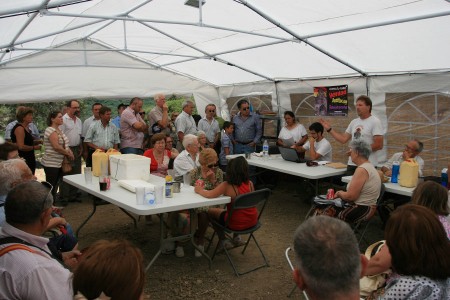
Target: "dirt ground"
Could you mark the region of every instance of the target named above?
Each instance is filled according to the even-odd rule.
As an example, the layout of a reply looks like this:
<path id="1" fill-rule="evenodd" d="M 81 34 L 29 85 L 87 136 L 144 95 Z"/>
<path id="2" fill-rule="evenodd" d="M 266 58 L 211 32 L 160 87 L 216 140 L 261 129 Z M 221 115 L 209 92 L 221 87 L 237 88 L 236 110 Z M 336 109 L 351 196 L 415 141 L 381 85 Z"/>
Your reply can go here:
<path id="1" fill-rule="evenodd" d="M 263 226 L 255 235 L 269 262 L 270 266 L 236 278 L 224 254 L 217 255 L 210 269 L 206 258 L 194 258 L 194 249 L 190 243 L 185 245 L 185 257 L 179 259 L 173 254 L 160 256 L 147 273 L 145 288 L 146 299 L 275 299 L 282 299 L 286 297 L 293 287 L 292 275 L 284 254 L 287 247 L 291 245 L 294 231 L 303 220 L 310 207 L 306 196 L 305 189 L 300 179 L 277 173 L 272 173 L 278 180 L 262 217 Z M 129 239 L 143 251 L 146 265 L 157 251 L 159 246 L 159 224 L 154 216 L 154 225 L 147 225 L 142 216 L 135 230 L 132 220 L 117 207 L 113 205 L 105 205 L 97 208 L 97 212 L 80 232 L 79 237 L 80 249 L 99 239 Z M 64 210 L 65 217 L 76 229 L 92 210 L 92 202 L 89 196 L 83 193 L 81 198 L 83 203 L 70 203 Z M 263 261 L 257 250 L 255 245 L 251 243 L 245 254 L 241 254 L 238 248 L 232 250 L 232 257 L 236 259 L 238 266 L 244 266 L 259 264 Z M 373 242 L 382 238 L 381 221 L 376 216 L 370 224 L 366 236 L 369 242 Z M 292 299 L 302 299 L 301 293 L 296 289 Z M 213 233 L 209 229 L 207 235 Z M 301 195 L 296 193 L 298 188 Z"/>

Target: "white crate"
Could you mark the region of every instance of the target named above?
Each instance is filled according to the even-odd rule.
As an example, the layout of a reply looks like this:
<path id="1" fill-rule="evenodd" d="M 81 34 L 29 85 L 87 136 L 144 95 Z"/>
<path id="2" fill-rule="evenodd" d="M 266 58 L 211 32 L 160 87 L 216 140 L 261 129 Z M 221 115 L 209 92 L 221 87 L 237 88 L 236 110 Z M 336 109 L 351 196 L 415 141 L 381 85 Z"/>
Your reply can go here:
<path id="1" fill-rule="evenodd" d="M 139 155 L 133 154 L 123 154 L 121 155 L 114 155 L 110 156 L 110 162 L 111 178 L 118 180 L 127 179 L 139 179 L 147 181 L 150 175 L 150 167 L 151 159 L 147 157 Z"/>

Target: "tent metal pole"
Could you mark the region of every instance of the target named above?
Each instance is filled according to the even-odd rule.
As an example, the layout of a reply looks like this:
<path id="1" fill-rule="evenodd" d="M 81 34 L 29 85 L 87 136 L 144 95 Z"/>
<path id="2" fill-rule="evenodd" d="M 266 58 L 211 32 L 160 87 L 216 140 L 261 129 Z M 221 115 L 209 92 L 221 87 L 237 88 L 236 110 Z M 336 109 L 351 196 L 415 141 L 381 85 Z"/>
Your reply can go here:
<path id="1" fill-rule="evenodd" d="M 299 40 L 312 47 L 323 54 L 344 65 L 350 68 L 364 76 L 366 76 L 365 72 L 349 63 L 344 61 L 336 56 L 315 45 L 307 40 L 303 38 L 293 31 L 276 20 L 253 5 L 247 1 L 241 0 L 239 2 L 246 6 L 265 19 L 273 24 L 291 35 Z"/>
<path id="2" fill-rule="evenodd" d="M 9 10 L 2 11 L 2 15 L 5 16 L 15 15 L 20 14 L 28 14 L 36 12 L 36 13 L 43 8 L 42 4 L 35 4 L 37 5 L 33 5 L 17 8 L 12 5 L 12 8 Z M 71 0 L 67 1 L 58 1 L 58 4 L 56 5 L 45 6 L 45 8 L 51 9 L 54 8 L 62 7 L 71 5 L 75 5 L 83 2 L 92 1 L 90 0 L 78 0 L 76 1 Z M 47 1 L 47 5 L 48 3 L 50 1 Z"/>

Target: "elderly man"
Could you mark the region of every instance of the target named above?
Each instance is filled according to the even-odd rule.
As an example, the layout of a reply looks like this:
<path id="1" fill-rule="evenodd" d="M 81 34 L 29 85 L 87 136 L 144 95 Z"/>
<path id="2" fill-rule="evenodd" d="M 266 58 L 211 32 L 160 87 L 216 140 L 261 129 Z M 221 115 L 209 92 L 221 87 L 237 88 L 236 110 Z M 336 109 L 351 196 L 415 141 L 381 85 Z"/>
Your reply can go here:
<path id="1" fill-rule="evenodd" d="M 215 148 L 216 145 L 219 139 L 220 128 L 219 125 L 218 121 L 214 118 L 216 114 L 216 106 L 213 104 L 208 104 L 205 108 L 205 118 L 203 118 L 199 121 L 198 126 L 198 130 L 204 131 L 210 148 Z"/>
<path id="2" fill-rule="evenodd" d="M 111 148 L 118 150 L 118 145 L 120 141 L 118 129 L 110 122 L 111 116 L 111 109 L 105 106 L 102 106 L 99 112 L 100 119 L 99 122 L 93 122 L 88 130 L 84 141 L 90 149 L 94 149 L 92 151 L 99 149 L 106 151 Z"/>
<path id="3" fill-rule="evenodd" d="M 194 136 L 197 132 L 197 129 L 195 121 L 192 115 L 195 107 L 193 101 L 187 100 L 182 103 L 182 111 L 176 119 L 175 122 L 176 129 L 177 131 L 178 141 L 184 145 L 183 140 L 184 136 L 188 134 L 193 134 Z M 178 144 L 177 148 L 179 151 L 182 147 Z"/>
<path id="4" fill-rule="evenodd" d="M 199 160 L 198 150 L 199 152 L 199 143 L 196 135 L 188 134 L 184 136 L 183 143 L 184 150 L 175 158 L 174 165 L 175 176 L 177 181 L 182 181 L 181 176 L 182 176 L 188 173 L 199 165 L 198 158 Z"/>
<path id="5" fill-rule="evenodd" d="M 51 217 L 53 199 L 49 188 L 36 181 L 29 181 L 18 185 L 9 192 L 5 204 L 6 221 L 0 229 L 0 250 L 3 254 L 0 258 L 0 299 L 7 299 L 73 299 L 72 282 L 72 275 L 66 267 L 74 267 L 77 262 L 77 258 L 81 253 L 77 250 L 61 254 L 48 247 L 49 240 L 41 236 L 46 230 Z"/>
<path id="6" fill-rule="evenodd" d="M 250 106 L 248 100 L 242 99 L 236 104 L 239 110 L 238 114 L 233 117 L 234 129 L 234 141 L 235 139 L 234 153 L 237 154 L 250 153 L 255 152 L 255 148 L 256 144 L 260 141 L 262 135 L 262 131 L 261 122 L 258 114 L 252 113 L 250 111 Z"/>
<path id="7" fill-rule="evenodd" d="M 299 146 L 295 145 L 293 147 L 299 152 L 304 152 L 309 151 L 309 155 L 310 159 L 314 160 L 325 161 L 332 161 L 332 147 L 328 140 L 323 137 L 323 133 L 324 129 L 322 125 L 317 121 L 309 126 L 310 135 L 307 142 L 303 146 Z"/>
<path id="8" fill-rule="evenodd" d="M 71 100 L 66 103 L 67 111 L 63 118 L 63 123 L 60 127 L 60 129 L 67 137 L 69 141 L 69 146 L 74 156 L 74 160 L 72 162 L 72 171 L 64 175 L 81 174 L 81 157 L 83 153 L 83 148 L 81 136 L 82 132 L 82 122 L 78 117 L 80 114 L 80 104 L 78 100 Z M 77 188 L 64 182 L 61 182 L 60 197 L 60 204 L 65 205 L 69 202 L 79 202 L 76 195 Z"/>
<path id="9" fill-rule="evenodd" d="M 419 176 L 423 176 L 424 161 L 419 155 L 423 149 L 423 143 L 416 139 L 414 139 L 405 144 L 405 149 L 401 152 L 396 153 L 382 166 L 381 170 L 385 175 L 390 177 L 392 174 L 392 166 L 394 161 L 398 161 L 400 163 L 406 160 L 413 158 L 416 160 L 419 166 Z"/>
<path id="10" fill-rule="evenodd" d="M 149 124 L 149 135 L 151 136 L 157 133 L 162 133 L 166 134 L 170 133 L 170 129 L 168 128 L 169 122 L 168 112 L 168 108 L 164 94 L 155 94 L 154 98 L 156 105 L 150 112 L 148 116 Z"/>
<path id="11" fill-rule="evenodd" d="M 371 145 L 372 154 L 370 155 L 369 160 L 374 166 L 378 166 L 378 152 L 376 151 L 383 149 L 383 138 L 384 132 L 380 120 L 371 114 L 372 108 L 372 102 L 370 98 L 364 95 L 360 95 L 356 101 L 356 110 L 359 118 L 352 120 L 344 133 L 337 132 L 336 130 L 331 127 L 330 123 L 322 119 L 321 118 L 320 122 L 326 130 L 329 133 L 339 142 L 343 144 L 347 143 L 350 140 L 357 140 L 362 139 Z M 348 164 L 347 175 L 353 175 L 356 167 L 349 156 Z"/>
<path id="12" fill-rule="evenodd" d="M 100 120 L 100 117 L 99 112 L 102 105 L 101 103 L 94 103 L 91 107 L 91 108 L 93 115 L 87 119 L 83 122 L 82 134 L 83 146 L 83 157 L 86 163 L 87 168 L 88 167 L 92 167 L 92 154 L 94 151 L 93 149 L 88 147 L 88 146 L 84 140 L 86 136 L 87 132 L 91 125 L 92 124 Z"/>
<path id="13" fill-rule="evenodd" d="M 148 130 L 148 127 L 144 120 L 139 113 L 141 111 L 143 104 L 143 100 L 137 97 L 131 99 L 129 106 L 124 110 L 121 116 L 120 125 L 120 130 L 121 138 L 120 145 L 122 154 L 134 154 L 143 155 L 143 143 L 145 134 Z"/>
<path id="14" fill-rule="evenodd" d="M 120 103 L 117 108 L 118 114 L 111 122 L 120 130 L 120 121 L 122 112 L 128 107 L 126 106 L 128 105 Z"/>
<path id="15" fill-rule="evenodd" d="M 295 281 L 299 288 L 307 294 L 309 299 L 316 300 L 326 299 L 359 300 L 359 280 L 368 263 L 367 258 L 360 254 L 357 241 L 355 236 L 349 225 L 340 220 L 326 216 L 318 216 L 310 218 L 301 224 L 297 229 L 294 236 L 294 248 L 296 257 L 297 265 L 293 272 Z"/>

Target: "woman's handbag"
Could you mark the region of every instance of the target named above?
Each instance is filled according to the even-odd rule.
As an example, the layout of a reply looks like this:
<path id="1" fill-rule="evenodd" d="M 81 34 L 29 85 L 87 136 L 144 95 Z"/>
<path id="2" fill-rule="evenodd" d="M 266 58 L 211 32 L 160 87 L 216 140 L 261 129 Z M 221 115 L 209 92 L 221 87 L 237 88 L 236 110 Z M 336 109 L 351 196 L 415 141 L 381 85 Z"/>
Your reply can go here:
<path id="1" fill-rule="evenodd" d="M 62 172 L 66 174 L 71 172 L 72 170 L 72 163 L 69 159 L 68 156 L 64 155 L 64 156 L 61 167 L 62 168 Z M 63 148 L 66 149 L 65 145 L 65 141 L 63 136 L 58 133 L 62 139 L 63 141 Z"/>
<path id="2" fill-rule="evenodd" d="M 376 275 L 365 276 L 360 279 L 360 296 L 366 297 L 384 285 L 388 276 L 391 272 L 390 270 Z M 374 243 L 367 248 L 365 252 L 365 256 L 370 260 L 373 256 L 381 250 L 382 246 L 384 246 L 385 242 L 386 241 L 382 240 Z"/>

